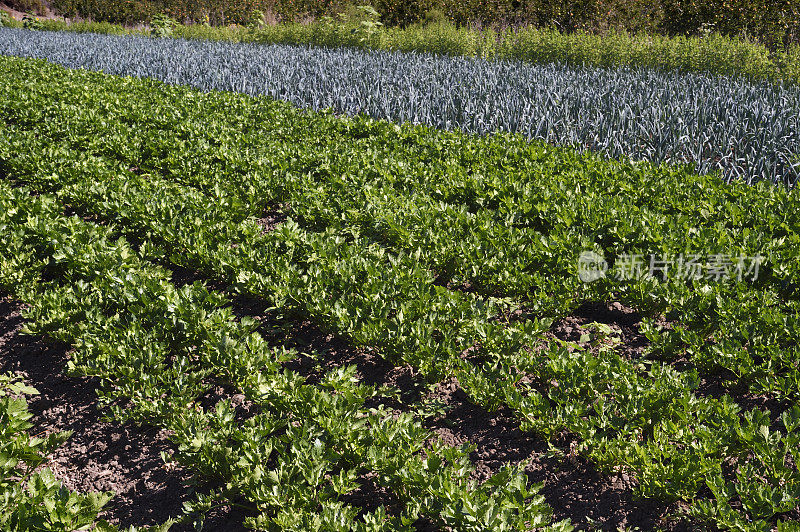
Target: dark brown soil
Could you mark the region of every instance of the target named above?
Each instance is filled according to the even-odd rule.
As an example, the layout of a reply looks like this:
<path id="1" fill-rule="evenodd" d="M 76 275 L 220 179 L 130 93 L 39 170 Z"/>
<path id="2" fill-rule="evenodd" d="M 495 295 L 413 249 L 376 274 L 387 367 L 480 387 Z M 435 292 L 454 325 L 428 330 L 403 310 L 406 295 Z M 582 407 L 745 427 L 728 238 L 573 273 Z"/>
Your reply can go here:
<path id="1" fill-rule="evenodd" d="M 289 204 L 282 204 L 274 207 L 266 209 L 262 217 L 256 220 L 257 223 L 262 226 L 264 234 L 271 231 L 287 220 L 289 214 L 290 208 Z"/>
<path id="2" fill-rule="evenodd" d="M 661 527 L 670 530 L 686 530 L 685 524 L 670 522 L 666 519 L 667 514 L 677 513 L 678 505 L 669 505 L 656 501 L 634 500 L 631 484 L 625 476 L 609 477 L 600 473 L 588 462 L 571 451 L 575 442 L 566 437 L 552 443 L 562 452 L 550 453 L 546 442 L 534 434 L 520 430 L 518 420 L 507 410 L 489 412 L 473 404 L 455 380 L 440 385 L 433 394 L 444 406 L 446 413 L 431 420 L 429 426 L 446 444 L 456 446 L 471 442 L 476 447 L 471 456 L 476 468 L 473 478 L 481 483 L 507 463 L 527 463 L 524 469 L 531 483 L 543 483 L 541 493 L 552 508 L 556 520 L 569 519 L 580 529 L 617 530 L 621 527 L 639 527 L 642 531 Z"/>
<path id="3" fill-rule="evenodd" d="M 620 341 L 615 350 L 629 359 L 638 359 L 646 356 L 646 350 L 650 344 L 646 337 L 640 331 L 642 316 L 633 309 L 617 302 L 609 303 L 592 302 L 581 305 L 571 316 L 554 322 L 548 335 L 566 341 L 575 342 L 585 347 L 589 347 L 587 343 L 580 343 L 581 335 L 591 332 L 586 326 L 590 323 L 595 322 L 609 325 L 613 333 Z M 700 372 L 700 382 L 694 392 L 696 396 L 720 399 L 726 394 L 745 411 L 755 409 L 768 410 L 775 426 L 781 413 L 791 406 L 787 401 L 779 400 L 766 394 L 753 394 L 734 374 L 721 371 L 716 373 Z M 694 367 L 691 361 L 683 353 L 669 360 L 669 364 L 681 372 Z M 658 324 L 670 328 L 673 324 L 661 318 Z"/>
<path id="4" fill-rule="evenodd" d="M 112 491 L 116 493 L 103 515 L 108 520 L 126 526 L 133 525 L 142 526 L 159 524 L 180 514 L 182 503 L 190 498 L 191 490 L 187 483 L 191 475 L 179 466 L 164 464 L 160 453 L 174 450 L 165 432 L 151 427 L 140 427 L 130 424 L 121 425 L 105 420 L 97 407 L 96 382 L 92 379 L 65 376 L 64 371 L 69 354 L 67 346 L 19 333 L 24 321 L 21 315 L 22 305 L 0 295 L 0 371 L 21 373 L 28 384 L 39 390 L 40 394 L 28 397 L 29 407 L 34 416 L 33 435 L 72 430 L 73 434 L 64 445 L 55 451 L 47 465 L 67 488 L 81 492 L 98 491 Z M 239 530 L 242 526 L 234 526 L 239 517 L 219 512 L 212 518 L 215 526 L 206 530 Z"/>
<path id="5" fill-rule="evenodd" d="M 587 344 L 580 342 L 582 335 L 593 332 L 586 325 L 595 322 L 607 325 L 612 329 L 612 335 L 620 340 L 615 350 L 626 358 L 633 359 L 640 358 L 649 345 L 649 341 L 640 331 L 642 316 L 633 309 L 617 302 L 611 303 L 592 302 L 581 305 L 572 315 L 554 322 L 549 332 L 550 336 L 569 342 L 579 343 L 586 348 Z"/>
<path id="6" fill-rule="evenodd" d="M 430 417 L 426 424 L 448 445 L 475 444 L 471 457 L 476 468 L 474 479 L 481 483 L 506 463 L 527 462 L 525 470 L 531 482 L 543 483 L 542 492 L 558 520 L 569 518 L 581 529 L 616 530 L 620 527 L 637 527 L 648 531 L 660 526 L 679 530 L 683 525 L 669 524 L 663 517 L 679 508 L 652 501 L 636 501 L 627 478 L 602 475 L 584 460 L 570 452 L 570 440 L 555 443 L 564 453 L 549 454 L 547 444 L 534 434 L 520 431 L 518 423 L 508 411 L 489 412 L 472 404 L 454 380 L 440 384 L 431 394 L 411 366 L 394 366 L 372 350 L 355 347 L 309 323 L 274 314 L 263 301 L 238 297 L 233 304 L 235 314 L 253 316 L 261 322 L 261 332 L 268 341 L 297 348 L 302 353 L 319 353 L 317 357 L 300 356 L 286 365 L 314 382 L 327 370 L 354 363 L 360 379 L 367 384 L 398 388 L 402 400 L 378 399 L 388 407 L 405 410 L 424 401 L 436 401 L 442 408 L 442 414 Z M 172 450 L 166 434 L 157 430 L 105 422 L 96 407 L 95 381 L 65 376 L 61 371 L 69 354 L 65 346 L 18 334 L 23 323 L 19 304 L 0 298 L 0 371 L 21 371 L 42 394 L 30 400 L 38 431 L 72 430 L 76 433 L 53 457 L 52 469 L 67 487 L 81 491 L 112 490 L 117 493 L 105 517 L 125 525 L 154 525 L 180 513 L 181 504 L 190 497 L 189 473 L 178 467 L 165 467 L 159 453 Z M 359 488 L 348 496 L 348 502 L 371 510 L 383 503 L 390 509 L 397 504 L 395 498 L 365 476 Z M 241 514 L 223 508 L 205 522 L 205 530 L 241 530 Z M 203 279 L 193 271 L 175 271 L 178 284 Z M 574 328 L 599 319 L 585 316 L 574 318 Z M 619 327 L 625 335 L 625 327 L 634 327 L 636 321 Z"/>

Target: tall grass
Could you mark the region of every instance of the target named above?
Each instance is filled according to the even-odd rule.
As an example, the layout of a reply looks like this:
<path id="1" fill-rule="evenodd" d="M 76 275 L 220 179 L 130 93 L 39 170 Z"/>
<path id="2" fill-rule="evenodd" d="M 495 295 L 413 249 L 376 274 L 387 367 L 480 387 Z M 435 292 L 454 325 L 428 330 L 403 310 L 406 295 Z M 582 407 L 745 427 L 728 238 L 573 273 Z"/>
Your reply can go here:
<path id="1" fill-rule="evenodd" d="M 613 67 L 626 66 L 641 66 L 661 70 L 675 70 L 683 72 L 696 72 L 800 83 L 800 46 L 790 47 L 788 52 L 770 52 L 765 46 L 743 38 L 711 34 L 701 37 L 668 37 L 656 35 L 612 32 L 602 35 L 579 32 L 564 34 L 554 30 L 528 27 L 500 30 L 457 27 L 448 23 L 436 23 L 398 28 L 384 28 L 369 39 L 360 34 L 358 25 L 312 24 L 281 24 L 240 35 L 238 39 L 269 44 L 299 44 L 319 46 L 344 46 L 495 59 L 512 59 L 539 64 L 557 62 L 575 66 Z"/>
<path id="2" fill-rule="evenodd" d="M 634 34 L 613 31 L 602 35 L 580 32 L 565 34 L 554 30 L 529 27 L 507 28 L 501 30 L 460 27 L 444 22 L 412 25 L 406 28 L 370 26 L 374 22 L 363 18 L 344 20 L 325 19 L 308 23 L 289 23 L 246 28 L 239 26 L 219 27 L 199 24 L 177 25 L 172 35 L 180 38 L 270 44 L 286 44 L 331 47 L 349 47 L 497 59 L 512 59 L 534 64 L 559 63 L 573 66 L 618 67 L 622 66 L 645 67 L 666 71 L 697 72 L 789 83 L 800 83 L 800 45 L 791 46 L 785 51 L 772 52 L 761 44 L 739 37 L 727 37 L 712 33 L 701 37 L 669 37 L 644 33 Z M 86 22 L 67 23 L 60 20 L 42 20 L 41 29 L 110 34 L 147 34 L 147 27 L 130 28 L 108 23 Z"/>

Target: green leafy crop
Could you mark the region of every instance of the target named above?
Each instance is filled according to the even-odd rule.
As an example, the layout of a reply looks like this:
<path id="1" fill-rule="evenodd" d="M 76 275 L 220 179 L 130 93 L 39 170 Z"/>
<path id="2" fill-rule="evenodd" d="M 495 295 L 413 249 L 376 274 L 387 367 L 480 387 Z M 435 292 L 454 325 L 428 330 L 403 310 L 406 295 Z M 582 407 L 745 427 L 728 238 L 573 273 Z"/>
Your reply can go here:
<path id="1" fill-rule="evenodd" d="M 454 376 L 471 402 L 487 410 L 508 409 L 523 428 L 551 439 L 566 432 L 576 437 L 576 450 L 608 474 L 627 473 L 640 497 L 681 502 L 693 525 L 735 530 L 789 529 L 798 504 L 798 396 L 799 192 L 762 183 L 752 186 L 696 175 L 683 168 L 609 160 L 505 135 L 483 137 L 304 111 L 270 100 L 64 69 L 40 61 L 2 59 L 0 88 L 14 97 L 0 101 L 0 164 L 4 177 L 0 214 L 0 279 L 31 305 L 31 329 L 76 345 L 75 370 L 102 377 L 108 405 L 123 397 L 134 405 L 116 415 L 171 428 L 180 450 L 175 457 L 200 475 L 222 480 L 225 487 L 196 501 L 198 511 L 239 495 L 258 513 L 249 524 L 261 528 L 375 529 L 408 526 L 420 516 L 457 529 L 524 528 L 524 522 L 549 523 L 548 511 L 514 466 L 479 487 L 469 481 L 469 450 L 437 446 L 412 416 L 370 410 L 364 403 L 377 392 L 356 382 L 351 368 L 333 372 L 313 386 L 280 365 L 297 354 L 266 343 L 250 320 L 234 318 L 224 296 L 196 284 L 177 289 L 157 263 L 187 268 L 227 284 L 231 292 L 262 299 L 279 311 L 308 321 L 395 364 L 409 364 L 429 384 Z M 625 253 L 764 255 L 759 278 L 613 278 Z M 590 301 L 619 301 L 643 315 L 648 348 L 634 358 L 619 351 L 608 326 L 592 325 L 588 349 L 551 341 L 549 326 Z M 342 497 L 367 473 L 403 502 L 400 513 L 360 512 Z M 240 424 L 228 402 L 197 408 L 211 381 L 233 387 L 263 411 Z M 607 259 L 609 275 L 587 284 L 578 277 L 577 257 L 587 249 Z M 770 412 L 739 400 L 753 393 L 771 402 Z M 707 394 L 699 386 L 706 377 L 720 381 L 721 393 Z M 61 204 L 101 225 L 61 214 Z"/>
<path id="2" fill-rule="evenodd" d="M 175 20 L 164 14 L 159 13 L 154 16 L 151 21 L 152 35 L 158 37 L 168 37 L 172 35 L 174 30 L 178 24 Z"/>
<path id="3" fill-rule="evenodd" d="M 70 491 L 63 487 L 48 468 L 39 468 L 48 461 L 48 455 L 71 436 L 69 432 L 52 433 L 44 437 L 32 437 L 28 431 L 33 427 L 25 396 L 38 394 L 37 390 L 27 385 L 23 381 L 11 374 L 1 374 L 0 379 L 0 528 L 12 531 L 45 530 L 68 532 L 87 529 L 96 524 L 103 530 L 117 530 L 108 523 L 98 520 L 98 515 L 112 497 L 113 493 L 97 493 L 81 494 Z"/>
<path id="4" fill-rule="evenodd" d="M 125 76 L 150 77 L 173 84 L 189 85 L 205 91 L 220 90 L 267 96 L 315 110 L 330 109 L 351 116 L 365 114 L 380 119 L 487 135 L 502 132 L 615 157 L 692 166 L 700 173 L 721 174 L 727 179 L 793 184 L 800 174 L 800 167 L 790 159 L 800 151 L 800 135 L 796 126 L 800 110 L 800 87 L 731 78 L 657 71 L 645 68 L 573 68 L 558 62 L 542 65 L 529 65 L 513 61 L 484 61 L 471 58 L 342 49 L 255 45 L 174 39 L 155 39 L 68 33 L 33 33 L 4 28 L 0 32 L 0 54 L 45 58 L 68 67 L 85 68 Z M 373 15 L 366 11 L 360 21 L 337 25 L 330 31 L 349 34 L 355 42 L 379 40 Z"/>

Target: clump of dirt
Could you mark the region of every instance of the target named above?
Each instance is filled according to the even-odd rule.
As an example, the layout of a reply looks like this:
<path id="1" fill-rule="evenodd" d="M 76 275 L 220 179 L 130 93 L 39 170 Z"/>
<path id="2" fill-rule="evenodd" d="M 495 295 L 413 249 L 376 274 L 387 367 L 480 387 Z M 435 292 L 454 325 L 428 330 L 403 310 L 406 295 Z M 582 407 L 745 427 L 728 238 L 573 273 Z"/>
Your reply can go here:
<path id="1" fill-rule="evenodd" d="M 589 302 L 580 306 L 569 316 L 554 322 L 547 335 L 552 338 L 557 338 L 564 341 L 578 343 L 583 347 L 588 347 L 588 342 L 580 342 L 582 335 L 594 332 L 587 326 L 592 323 L 606 324 L 610 327 L 612 336 L 616 337 L 619 341 L 615 348 L 616 352 L 629 359 L 637 359 L 642 357 L 650 343 L 641 331 L 642 316 L 634 309 L 617 302 L 608 303 L 600 302 Z M 664 326 L 668 325 L 664 320 Z"/>
<path id="2" fill-rule="evenodd" d="M 271 232 L 278 226 L 287 220 L 290 210 L 289 204 L 284 203 L 265 210 L 265 211 L 260 218 L 256 219 L 256 221 L 263 229 L 263 233 Z"/>

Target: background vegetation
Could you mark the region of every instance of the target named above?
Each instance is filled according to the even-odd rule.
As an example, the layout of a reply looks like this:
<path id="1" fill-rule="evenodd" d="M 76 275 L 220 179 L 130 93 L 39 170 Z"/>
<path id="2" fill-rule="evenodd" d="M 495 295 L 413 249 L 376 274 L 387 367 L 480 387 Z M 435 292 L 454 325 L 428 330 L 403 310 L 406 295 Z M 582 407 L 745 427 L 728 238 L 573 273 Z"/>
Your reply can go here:
<path id="1" fill-rule="evenodd" d="M 665 36 L 643 32 L 636 34 L 619 30 L 609 30 L 601 35 L 582 30 L 566 34 L 551 28 L 521 27 L 489 28 L 460 27 L 448 21 L 432 18 L 403 28 L 383 25 L 378 12 L 373 7 L 351 7 L 339 15 L 305 23 L 267 24 L 263 17 L 251 18 L 247 26 L 215 26 L 208 24 L 181 24 L 162 15 L 154 15 L 149 26 L 132 27 L 106 22 L 72 21 L 29 18 L 23 21 L 0 17 L 0 24 L 42 30 L 84 32 L 125 35 L 132 34 L 239 42 L 357 48 L 476 57 L 499 60 L 508 59 L 532 63 L 559 62 L 575 66 L 608 67 L 628 66 L 739 76 L 757 80 L 792 83 L 800 83 L 800 45 L 772 48 L 746 37 L 728 37 L 715 32 L 697 36 Z"/>
<path id="2" fill-rule="evenodd" d="M 503 28 L 529 26 L 554 29 L 564 33 L 580 31 L 603 34 L 610 31 L 635 33 L 644 31 L 660 35 L 701 35 L 715 32 L 723 35 L 751 38 L 775 49 L 800 41 L 800 1 L 796 0 L 369 0 L 383 24 L 402 27 L 422 21 L 448 21 L 460 26 Z M 55 11 L 71 18 L 80 18 L 131 25 L 150 22 L 157 14 L 163 13 L 180 22 L 208 23 L 212 25 L 249 24 L 256 17 L 275 22 L 309 21 L 345 12 L 349 9 L 347 0 L 52 0 L 52 6 Z M 42 11 L 42 0 L 11 0 L 11 6 L 27 12 Z"/>

